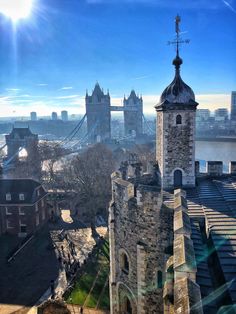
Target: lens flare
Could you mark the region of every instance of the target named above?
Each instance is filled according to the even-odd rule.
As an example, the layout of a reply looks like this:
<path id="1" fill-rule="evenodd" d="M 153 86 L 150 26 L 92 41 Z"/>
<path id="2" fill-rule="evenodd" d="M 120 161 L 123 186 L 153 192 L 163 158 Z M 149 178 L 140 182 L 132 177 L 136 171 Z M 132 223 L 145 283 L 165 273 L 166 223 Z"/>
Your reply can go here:
<path id="1" fill-rule="evenodd" d="M 13 22 L 17 22 L 18 20 L 26 18 L 30 15 L 32 8 L 32 4 L 33 0 L 0 0 L 0 13 L 10 18 Z"/>

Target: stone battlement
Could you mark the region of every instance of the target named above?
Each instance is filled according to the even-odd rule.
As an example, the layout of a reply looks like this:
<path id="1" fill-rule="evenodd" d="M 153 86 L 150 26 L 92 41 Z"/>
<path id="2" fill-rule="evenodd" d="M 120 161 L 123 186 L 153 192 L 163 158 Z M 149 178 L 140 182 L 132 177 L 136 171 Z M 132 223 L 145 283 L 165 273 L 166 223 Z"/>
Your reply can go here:
<path id="1" fill-rule="evenodd" d="M 187 211 L 186 192 L 180 189 L 174 191 L 174 232 L 173 255 L 168 260 L 166 264 L 166 280 L 163 291 L 164 309 L 164 314 L 175 313 L 189 314 L 193 313 L 198 314 L 203 314 L 201 299 L 200 287 L 196 282 L 196 275 L 197 269 L 193 243 L 191 239 L 191 228 L 190 219 Z"/>
<path id="2" fill-rule="evenodd" d="M 206 166 L 206 172 L 200 172 L 200 163 L 199 161 L 195 161 L 195 172 L 197 177 L 204 175 L 206 175 L 212 177 L 218 177 L 227 175 L 236 176 L 236 161 L 230 161 L 229 164 L 229 172 L 224 172 L 223 165 L 223 161 L 207 161 Z"/>

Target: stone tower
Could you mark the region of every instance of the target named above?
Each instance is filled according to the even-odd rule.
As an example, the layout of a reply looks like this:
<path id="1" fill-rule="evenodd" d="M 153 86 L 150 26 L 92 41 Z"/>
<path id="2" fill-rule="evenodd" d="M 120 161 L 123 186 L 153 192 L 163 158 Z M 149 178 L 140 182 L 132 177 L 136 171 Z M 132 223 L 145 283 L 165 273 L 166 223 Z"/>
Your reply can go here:
<path id="1" fill-rule="evenodd" d="M 173 65 L 175 66 L 175 75 L 174 79 L 168 87 L 163 92 L 160 98 L 160 102 L 156 105 L 157 117 L 157 147 L 156 158 L 158 162 L 161 174 L 163 188 L 167 189 L 175 187 L 191 187 L 195 186 L 195 119 L 197 104 L 194 93 L 190 87 L 184 83 L 180 75 L 180 67 L 183 62 L 179 55 L 178 45 L 179 41 L 178 32 L 177 33 L 177 52 L 176 57 L 173 61 Z"/>
<path id="2" fill-rule="evenodd" d="M 135 92 L 136 91 L 132 90 L 130 95 L 126 100 L 125 96 L 123 101 L 124 109 L 124 121 L 125 135 L 129 135 L 133 133 L 134 131 L 136 136 L 137 136 L 143 133 L 143 102 L 142 97 L 138 97 Z"/>
<path id="3" fill-rule="evenodd" d="M 85 99 L 86 103 L 87 125 L 87 129 L 89 136 L 89 141 L 93 143 L 98 142 L 103 142 L 110 139 L 111 133 L 110 124 L 111 120 L 110 107 L 110 98 L 109 91 L 106 95 L 100 87 L 97 82 L 91 96 L 87 94 Z"/>
<path id="4" fill-rule="evenodd" d="M 17 177 L 31 178 L 38 179 L 40 172 L 40 163 L 38 151 L 38 135 L 32 133 L 29 127 L 25 128 L 16 128 L 14 127 L 11 132 L 11 133 L 5 136 L 7 149 L 7 157 L 4 166 L 3 170 L 7 177 Z M 25 155 L 22 159 L 21 152 L 25 151 Z"/>
<path id="5" fill-rule="evenodd" d="M 131 165 L 127 162 L 122 165 L 119 172 L 115 172 L 112 176 L 112 199 L 109 211 L 110 274 L 110 309 L 112 314 L 129 314 L 163 313 L 163 287 L 165 271 L 165 265 L 168 258 L 168 247 L 170 247 L 172 239 L 172 210 L 163 206 L 162 193 L 157 168 L 153 168 L 153 173 L 149 173 L 143 174 L 139 162 Z M 132 175 L 128 177 L 128 173 L 132 173 Z M 133 171 L 129 170 L 134 167 Z"/>

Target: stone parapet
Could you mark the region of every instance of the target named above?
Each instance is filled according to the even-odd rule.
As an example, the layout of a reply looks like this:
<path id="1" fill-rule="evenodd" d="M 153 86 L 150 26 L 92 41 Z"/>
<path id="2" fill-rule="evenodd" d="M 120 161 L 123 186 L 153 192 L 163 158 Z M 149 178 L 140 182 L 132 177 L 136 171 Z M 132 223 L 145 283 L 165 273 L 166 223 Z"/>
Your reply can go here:
<path id="1" fill-rule="evenodd" d="M 229 173 L 232 175 L 236 175 L 236 161 L 230 161 L 229 166 Z"/>
<path id="2" fill-rule="evenodd" d="M 178 188 L 180 189 L 175 189 L 174 192 L 174 197 L 183 196 L 185 199 L 186 197 L 186 191 L 185 190 Z"/>
<path id="3" fill-rule="evenodd" d="M 174 235 L 184 235 L 189 238 L 190 238 L 191 234 L 191 227 L 189 215 L 184 211 L 182 210 L 180 210 L 174 213 Z"/>
<path id="4" fill-rule="evenodd" d="M 179 278 L 186 277 L 190 278 L 194 281 L 196 281 L 196 274 L 197 270 L 195 256 L 192 240 L 188 237 L 184 235 L 175 235 L 174 242 L 174 265 L 175 281 Z"/>
<path id="5" fill-rule="evenodd" d="M 199 285 L 195 283 L 192 279 L 191 279 L 187 277 L 179 279 L 175 281 L 174 296 L 174 313 L 185 314 L 203 314 L 202 306 L 200 289 Z"/>
<path id="6" fill-rule="evenodd" d="M 195 176 L 198 176 L 200 173 L 200 162 L 199 161 L 195 161 Z"/>
<path id="7" fill-rule="evenodd" d="M 176 212 L 180 210 L 187 212 L 188 210 L 187 202 L 185 197 L 179 193 L 178 195 L 174 197 L 174 208 L 175 212 Z"/>
<path id="8" fill-rule="evenodd" d="M 211 176 L 215 177 L 222 176 L 223 172 L 223 162 L 221 161 L 208 161 L 207 164 L 207 173 L 210 177 Z"/>
<path id="9" fill-rule="evenodd" d="M 175 209 L 174 216 L 174 224 L 173 228 L 174 232 L 174 243 L 173 256 L 168 259 L 166 263 L 166 280 L 163 292 L 164 314 L 170 314 L 174 313 L 185 314 L 203 314 L 201 298 L 200 288 L 196 282 L 196 276 L 197 270 L 193 243 L 190 237 L 191 233 L 191 228 L 190 219 L 188 215 L 188 212 L 186 196 L 186 192 L 180 189 L 174 190 L 174 202 L 175 200 L 174 209 Z"/>
<path id="10" fill-rule="evenodd" d="M 134 186 L 131 182 L 124 180 L 120 178 L 117 178 L 113 180 L 112 185 L 113 190 L 115 190 L 115 195 L 120 195 L 122 196 L 122 200 L 127 202 L 130 198 L 134 197 Z M 113 198 L 114 200 L 116 199 L 114 198 Z"/>

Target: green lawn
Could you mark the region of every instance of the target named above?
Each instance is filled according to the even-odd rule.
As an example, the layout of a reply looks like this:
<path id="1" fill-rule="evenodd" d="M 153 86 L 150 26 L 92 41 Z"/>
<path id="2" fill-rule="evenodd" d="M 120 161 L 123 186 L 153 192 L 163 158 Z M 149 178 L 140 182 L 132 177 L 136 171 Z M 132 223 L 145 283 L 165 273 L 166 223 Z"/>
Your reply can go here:
<path id="1" fill-rule="evenodd" d="M 70 294 L 65 297 L 67 303 L 71 303 L 81 305 L 88 307 L 102 309 L 109 309 L 109 285 L 107 281 L 109 273 L 109 245 L 107 240 L 102 247 L 97 252 L 96 258 L 92 261 L 88 262 L 86 266 L 84 274 L 77 280 L 73 289 Z"/>

